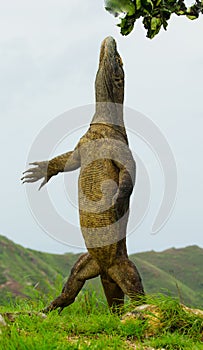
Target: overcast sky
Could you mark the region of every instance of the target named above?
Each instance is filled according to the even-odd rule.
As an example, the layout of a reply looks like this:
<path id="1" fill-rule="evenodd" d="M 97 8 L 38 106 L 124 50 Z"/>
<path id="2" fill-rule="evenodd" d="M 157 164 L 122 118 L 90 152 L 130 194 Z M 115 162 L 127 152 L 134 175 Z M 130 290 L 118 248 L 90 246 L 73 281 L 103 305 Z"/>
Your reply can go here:
<path id="1" fill-rule="evenodd" d="M 20 182 L 21 173 L 25 169 L 29 151 L 35 139 L 42 129 L 64 112 L 94 102 L 94 80 L 98 65 L 98 58 L 101 41 L 107 36 L 112 35 L 116 40 L 123 60 L 126 77 L 125 94 L 125 105 L 141 113 L 155 123 L 170 145 L 177 165 L 178 177 L 178 188 L 176 202 L 173 212 L 166 224 L 156 235 L 151 235 L 151 228 L 161 200 L 163 189 L 163 175 L 158 161 L 150 148 L 145 142 L 129 132 L 130 146 L 143 162 L 149 176 L 151 185 L 151 200 L 149 210 L 144 219 L 136 230 L 128 236 L 128 249 L 130 253 L 151 250 L 162 250 L 172 247 L 182 247 L 195 244 L 203 247 L 203 217 L 202 213 L 203 183 L 202 179 L 203 167 L 202 161 L 203 99 L 203 46 L 202 41 L 203 17 L 195 21 L 190 21 L 184 18 L 174 16 L 171 20 L 167 32 L 163 31 L 153 40 L 147 39 L 141 22 L 137 23 L 133 32 L 128 37 L 122 37 L 116 24 L 116 20 L 103 9 L 103 0 L 74 0 L 73 2 L 60 0 L 27 1 L 1 0 L 0 23 L 0 61 L 1 149 L 1 173 L 0 234 L 5 236 L 26 247 L 43 251 L 62 253 L 69 251 L 77 252 L 82 250 L 81 244 L 74 248 L 58 242 L 43 231 L 31 213 L 25 191 Z M 56 201 L 63 216 L 67 216 L 74 223 L 78 221 L 77 203 L 73 203 L 72 209 L 68 210 L 66 204 L 67 195 L 63 196 L 61 184 L 63 178 L 59 176 L 49 184 L 50 193 L 57 193 Z M 55 153 L 65 152 L 72 149 L 85 130 L 73 131 L 69 141 L 61 142 Z M 66 193 L 69 186 L 75 187 L 72 202 L 76 201 L 77 173 L 67 177 Z M 131 209 L 131 216 L 136 215 L 136 207 Z M 126 124 L 131 125 L 131 121 L 126 116 Z M 38 185 L 32 185 L 37 192 Z M 71 237 L 71 231 L 66 233 Z M 43 159 L 39 153 L 39 160 Z"/>

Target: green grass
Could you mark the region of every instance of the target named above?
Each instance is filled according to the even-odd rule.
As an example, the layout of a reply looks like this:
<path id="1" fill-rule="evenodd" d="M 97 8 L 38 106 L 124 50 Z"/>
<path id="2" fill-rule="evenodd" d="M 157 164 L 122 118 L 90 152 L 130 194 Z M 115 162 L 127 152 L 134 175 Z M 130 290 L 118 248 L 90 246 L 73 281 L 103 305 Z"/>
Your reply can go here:
<path id="1" fill-rule="evenodd" d="M 194 350 L 203 349 L 202 340 L 202 318 L 186 313 L 181 307 L 179 301 L 194 307 L 203 308 L 202 287 L 203 274 L 202 269 L 202 249 L 194 246 L 181 249 L 170 249 L 161 253 L 150 252 L 137 254 L 130 257 L 134 261 L 142 275 L 146 293 L 162 292 L 174 297 L 167 297 L 160 294 L 153 297 L 147 297 L 147 303 L 154 305 L 161 311 L 158 316 L 149 312 L 149 316 L 158 321 L 158 328 L 153 328 L 148 317 L 144 316 L 137 319 L 130 319 L 122 323 L 119 316 L 111 314 L 104 299 L 100 281 L 96 279 L 87 283 L 74 304 L 64 310 L 60 316 L 56 311 L 48 315 L 47 319 L 43 319 L 35 313 L 45 307 L 52 299 L 58 295 L 71 268 L 78 256 L 73 254 L 58 255 L 36 252 L 17 245 L 5 238 L 0 236 L 0 299 L 1 303 L 0 313 L 9 312 L 23 312 L 15 316 L 14 323 L 7 320 L 8 326 L 0 328 L 0 350 L 60 349 L 136 349 L 146 349 L 150 347 L 157 349 L 167 349 L 171 350 L 182 349 Z M 133 305 L 128 303 L 123 312 L 133 311 Z M 30 317 L 27 311 L 33 311 Z"/>
<path id="2" fill-rule="evenodd" d="M 177 300 L 160 295 L 147 297 L 147 303 L 154 305 L 159 308 L 160 312 L 159 319 L 159 327 L 152 331 L 148 317 L 140 317 L 137 319 L 129 319 L 122 323 L 118 315 L 111 314 L 103 298 L 97 298 L 95 293 L 81 293 L 74 304 L 64 309 L 61 315 L 58 315 L 57 311 L 50 313 L 45 319 L 34 313 L 40 310 L 45 306 L 43 301 L 40 300 L 31 302 L 20 299 L 14 303 L 0 308 L 0 313 L 9 312 L 23 312 L 16 315 L 13 322 L 7 320 L 8 326 L 1 328 L 2 332 L 0 335 L 0 349 L 13 350 L 33 350 L 38 349 L 43 350 L 84 349 L 135 349 L 135 343 L 138 349 L 146 349 L 151 346 L 155 349 L 167 349 L 171 350 L 182 349 L 195 350 L 203 349 L 202 340 L 202 329 L 203 319 L 197 316 L 186 313 Z M 123 312 L 133 310 L 134 306 L 128 302 Z M 31 310 L 31 316 L 25 313 Z M 150 316 L 154 316 L 153 311 Z"/>

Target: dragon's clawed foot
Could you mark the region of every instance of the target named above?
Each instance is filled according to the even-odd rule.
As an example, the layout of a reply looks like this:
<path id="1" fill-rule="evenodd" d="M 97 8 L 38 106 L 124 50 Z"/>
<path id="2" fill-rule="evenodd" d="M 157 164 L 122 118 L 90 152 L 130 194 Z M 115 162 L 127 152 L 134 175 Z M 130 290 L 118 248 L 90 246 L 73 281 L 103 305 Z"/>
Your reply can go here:
<path id="1" fill-rule="evenodd" d="M 39 188 L 39 191 L 49 180 L 49 178 L 47 173 L 48 171 L 48 161 L 40 161 L 42 162 L 38 162 L 28 163 L 31 165 L 36 166 L 31 168 L 23 172 L 23 176 L 24 175 L 21 179 L 23 184 L 26 183 L 32 183 L 44 178 L 43 182 L 42 183 Z"/>

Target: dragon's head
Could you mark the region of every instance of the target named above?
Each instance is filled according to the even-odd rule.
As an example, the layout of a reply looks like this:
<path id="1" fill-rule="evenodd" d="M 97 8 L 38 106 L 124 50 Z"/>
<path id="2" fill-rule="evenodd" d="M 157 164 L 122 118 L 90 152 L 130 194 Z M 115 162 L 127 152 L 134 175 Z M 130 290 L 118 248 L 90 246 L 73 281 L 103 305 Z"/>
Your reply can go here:
<path id="1" fill-rule="evenodd" d="M 115 39 L 110 36 L 105 38 L 101 45 L 99 65 L 95 83 L 96 97 L 96 102 L 111 102 L 121 104 L 123 103 L 124 93 L 124 76 L 123 65 L 122 60 L 118 52 Z"/>

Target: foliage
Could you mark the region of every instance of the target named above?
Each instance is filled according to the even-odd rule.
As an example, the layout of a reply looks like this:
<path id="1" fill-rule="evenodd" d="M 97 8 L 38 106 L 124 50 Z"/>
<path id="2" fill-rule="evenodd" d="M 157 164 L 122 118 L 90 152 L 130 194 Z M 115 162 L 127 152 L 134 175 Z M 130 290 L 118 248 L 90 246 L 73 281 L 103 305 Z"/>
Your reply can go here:
<path id="1" fill-rule="evenodd" d="M 203 1 L 196 0 L 194 4 L 188 8 L 187 7 L 184 2 L 184 0 L 133 0 L 131 1 L 134 5 L 134 14 L 125 12 L 125 16 L 121 20 L 120 24 L 117 25 L 121 28 L 121 35 L 127 35 L 133 30 L 135 22 L 140 18 L 142 18 L 143 25 L 147 31 L 147 37 L 151 39 L 155 37 L 159 32 L 162 27 L 166 30 L 168 25 L 168 22 L 172 14 L 179 16 L 186 16 L 188 19 L 193 20 L 198 18 L 200 13 L 203 13 Z M 113 13 L 113 9 L 105 8 L 111 13 Z M 112 8 L 114 5 L 112 2 Z"/>
<path id="2" fill-rule="evenodd" d="M 148 321 L 143 317 L 131 319 L 124 323 L 120 321 L 120 316 L 112 314 L 104 304 L 102 299 L 98 299 L 95 294 L 90 295 L 86 293 L 81 293 L 78 300 L 73 304 L 64 310 L 60 316 L 56 311 L 52 312 L 44 319 L 36 312 L 44 307 L 43 301 L 33 302 L 35 303 L 20 301 L 14 305 L 8 305 L 0 309 L 0 313 L 4 316 L 8 326 L 1 328 L 0 341 L 0 348 L 10 350 L 18 349 L 23 350 L 27 349 L 32 350 L 63 350 L 67 349 L 82 350 L 90 349 L 94 350 L 113 349 L 148 349 L 152 347 L 156 349 L 162 348 L 171 350 L 178 349 L 184 350 L 201 349 L 202 318 L 195 315 L 189 315 L 182 310 L 177 300 L 160 295 L 147 297 L 147 303 L 158 307 L 162 312 L 161 325 L 156 334 L 149 335 L 148 330 Z M 3 313 L 14 312 L 14 318 L 9 320 Z M 125 311 L 133 311 L 134 307 L 132 304 L 128 304 Z M 89 299 L 89 303 L 87 307 L 87 299 Z"/>

